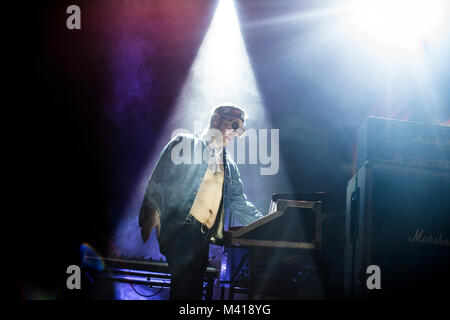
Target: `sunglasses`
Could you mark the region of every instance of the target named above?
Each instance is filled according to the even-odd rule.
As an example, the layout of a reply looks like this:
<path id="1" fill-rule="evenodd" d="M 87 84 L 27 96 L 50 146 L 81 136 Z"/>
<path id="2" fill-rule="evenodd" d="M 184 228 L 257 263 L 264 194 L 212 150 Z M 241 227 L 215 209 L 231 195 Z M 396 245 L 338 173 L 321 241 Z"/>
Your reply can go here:
<path id="1" fill-rule="evenodd" d="M 230 123 L 230 128 L 233 129 L 233 134 L 235 134 L 240 137 L 243 137 L 241 136 L 245 135 L 245 129 L 241 127 L 241 123 L 237 120 L 236 119 L 231 121 L 229 120 L 223 120 L 225 121 L 229 123 Z"/>

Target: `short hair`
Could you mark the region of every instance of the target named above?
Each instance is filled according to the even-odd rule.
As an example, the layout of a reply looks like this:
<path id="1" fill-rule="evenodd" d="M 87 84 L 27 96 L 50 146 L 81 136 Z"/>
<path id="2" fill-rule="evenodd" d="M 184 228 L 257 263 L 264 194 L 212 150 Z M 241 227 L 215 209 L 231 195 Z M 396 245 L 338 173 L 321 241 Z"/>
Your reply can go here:
<path id="1" fill-rule="evenodd" d="M 212 126 L 214 114 L 218 114 L 221 118 L 233 117 L 237 118 L 241 120 L 244 125 L 247 118 L 247 115 L 244 109 L 234 104 L 220 104 L 222 105 L 215 106 L 211 114 L 210 123 L 210 127 Z"/>

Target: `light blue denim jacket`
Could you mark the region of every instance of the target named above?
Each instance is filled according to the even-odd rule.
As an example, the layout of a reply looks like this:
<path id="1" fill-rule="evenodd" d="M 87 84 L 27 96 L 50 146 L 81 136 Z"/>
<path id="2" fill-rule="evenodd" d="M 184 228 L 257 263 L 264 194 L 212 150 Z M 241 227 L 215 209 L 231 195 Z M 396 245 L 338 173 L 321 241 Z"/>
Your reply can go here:
<path id="1" fill-rule="evenodd" d="M 139 219 L 139 226 L 143 220 L 143 208 L 147 207 L 155 209 L 159 212 L 161 224 L 161 234 L 158 239 L 161 250 L 172 235 L 170 233 L 179 225 L 183 224 L 189 212 L 208 166 L 208 162 L 198 158 L 209 145 L 201 136 L 186 135 L 182 134 L 175 137 L 168 143 L 161 153 L 148 183 Z M 246 225 L 257 220 L 263 216 L 247 198 L 243 190 L 243 186 L 237 166 L 224 147 L 223 151 L 224 169 L 223 203 L 225 215 L 233 215 L 242 225 Z M 188 144 L 192 147 L 185 149 L 191 154 L 177 154 L 191 159 L 185 163 L 175 164 L 171 157 L 172 151 L 177 152 Z M 179 143 L 183 144 L 177 147 Z"/>

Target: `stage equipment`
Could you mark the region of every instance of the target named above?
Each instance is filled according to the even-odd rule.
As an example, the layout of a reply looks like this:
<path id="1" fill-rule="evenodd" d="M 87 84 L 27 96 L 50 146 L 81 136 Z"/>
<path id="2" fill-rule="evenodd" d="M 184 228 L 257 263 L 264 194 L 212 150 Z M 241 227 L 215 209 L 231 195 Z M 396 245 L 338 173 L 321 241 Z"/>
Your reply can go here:
<path id="1" fill-rule="evenodd" d="M 102 270 L 87 268 L 85 271 L 93 278 L 106 279 L 119 282 L 141 285 L 146 285 L 158 288 L 170 287 L 170 280 L 171 274 L 167 261 L 141 258 L 134 257 L 123 257 L 125 256 L 104 258 L 93 256 L 86 256 L 84 259 L 86 266 L 93 265 L 98 265 L 98 262 L 103 262 L 106 267 Z M 214 283 L 218 276 L 218 271 L 214 266 L 208 265 L 205 275 L 204 284 L 204 294 L 207 300 L 212 300 Z"/>
<path id="2" fill-rule="evenodd" d="M 221 278 L 221 286 L 229 288 L 229 298 L 233 300 L 235 292 L 248 293 L 248 299 L 267 298 L 300 299 L 324 299 L 324 284 L 327 273 L 325 260 L 321 255 L 322 236 L 321 232 L 323 203 L 326 197 L 324 193 L 315 194 L 273 194 L 269 214 L 255 222 L 242 227 L 234 227 L 224 233 L 226 250 L 222 263 Z"/>
<path id="3" fill-rule="evenodd" d="M 359 170 L 347 184 L 344 284 L 344 298 L 349 299 L 426 298 L 442 298 L 449 287 L 450 253 L 450 175 L 448 163 L 450 128 L 371 117 L 367 119 L 360 131 L 358 144 Z M 373 273 L 367 270 L 373 264 L 380 268 L 380 289 L 372 288 L 367 284 L 375 278 L 368 279 Z M 416 159 L 413 161 L 397 161 L 400 159 Z"/>
<path id="4" fill-rule="evenodd" d="M 426 124 L 422 123 L 382 118 L 370 116 L 366 118 L 358 132 L 357 139 L 356 170 L 360 169 L 366 161 L 387 164 L 396 164 L 407 167 L 437 171 L 450 171 L 450 127 Z"/>

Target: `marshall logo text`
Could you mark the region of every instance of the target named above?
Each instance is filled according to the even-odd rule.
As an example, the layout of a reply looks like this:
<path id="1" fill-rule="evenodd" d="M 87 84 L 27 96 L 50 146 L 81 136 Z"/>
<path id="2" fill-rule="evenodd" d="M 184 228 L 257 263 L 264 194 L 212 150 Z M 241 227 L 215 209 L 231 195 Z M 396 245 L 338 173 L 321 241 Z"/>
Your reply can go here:
<path id="1" fill-rule="evenodd" d="M 424 236 L 424 229 L 417 229 L 415 235 L 412 237 L 408 237 L 409 242 L 419 242 L 432 245 L 435 245 L 450 246 L 450 241 L 442 236 L 442 234 L 439 235 L 439 237 L 435 237 L 431 234 L 427 235 L 429 236 Z"/>

